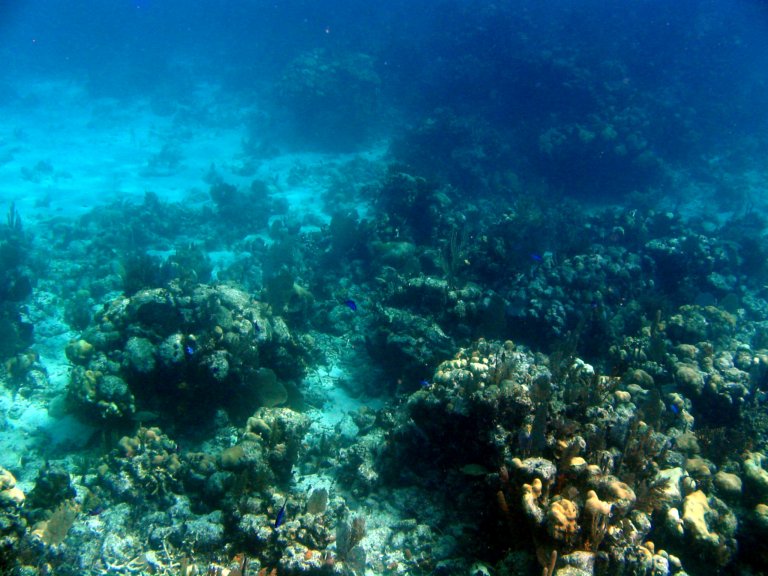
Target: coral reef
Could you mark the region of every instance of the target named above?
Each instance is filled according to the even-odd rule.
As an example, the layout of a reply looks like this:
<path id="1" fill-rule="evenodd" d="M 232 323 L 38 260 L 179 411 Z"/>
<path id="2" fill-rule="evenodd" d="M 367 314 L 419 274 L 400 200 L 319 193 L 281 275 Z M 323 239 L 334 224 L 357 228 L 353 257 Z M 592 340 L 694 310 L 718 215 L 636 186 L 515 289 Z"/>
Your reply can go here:
<path id="1" fill-rule="evenodd" d="M 142 99 L 94 97 L 111 72 L 82 57 L 69 84 L 32 74 L 0 84 L 0 100 L 9 128 L 0 137 L 0 159 L 11 204 L 0 233 L 0 571 L 15 576 L 216 576 L 635 575 L 762 574 L 768 572 L 768 257 L 764 154 L 766 105 L 763 68 L 748 58 L 763 37 L 740 6 L 720 21 L 718 3 L 633 3 L 629 9 L 504 2 L 356 3 L 356 11 L 330 10 L 323 3 L 285 1 L 219 12 L 188 6 L 183 32 L 164 26 L 162 43 L 110 37 L 110 47 L 143 57 L 118 59 Z M 108 163 L 79 165 L 54 135 L 62 109 L 72 110 L 89 143 L 110 142 Z M 46 68 L 39 55 L 69 34 L 64 18 L 53 35 L 34 35 L 35 70 Z M 156 27 L 170 11 L 135 1 L 129 16 Z M 210 24 L 220 27 L 202 52 L 186 52 Z M 69 71 L 55 49 L 56 79 Z M 160 45 L 173 48 L 173 57 L 154 58 Z"/>
<path id="2" fill-rule="evenodd" d="M 766 420 L 762 413 L 768 378 L 763 302 L 739 287 L 740 267 L 729 244 L 701 230 L 695 234 L 677 214 L 615 208 L 595 214 L 553 208 L 519 200 L 499 210 L 478 197 L 457 213 L 454 190 L 398 166 L 380 175 L 370 191 L 377 197 L 367 218 L 343 210 L 310 233 L 289 217 L 269 224 L 269 245 L 250 238 L 241 245 L 250 255 L 214 273 L 227 283 L 200 284 L 214 272 L 204 250 L 194 246 L 177 250 L 162 263 L 143 259 L 71 292 L 65 321 L 78 329 L 63 350 L 72 367 L 66 393 L 70 410 L 97 428 L 95 454 L 68 477 L 44 468 L 14 548 L 33 552 L 53 566 L 96 567 L 92 572 L 186 569 L 280 574 L 345 573 L 514 572 L 517 566 L 554 574 L 653 573 L 680 574 L 765 562 L 763 554 L 743 550 L 763 529 L 768 490 L 763 487 Z M 5 367 L 22 396 L 32 397 L 49 386 L 41 357 L 25 349 L 9 357 Z M 376 396 L 382 405 L 354 409 L 328 424 L 337 396 Z M 217 210 L 244 210 L 249 196 L 220 182 Z M 246 237 L 236 224 L 222 238 Z M 86 224 L 99 227 L 109 220 L 102 214 Z M 70 545 L 100 535 L 77 552 Z M 146 234 L 162 235 L 148 217 Z"/>
<path id="3" fill-rule="evenodd" d="M 514 550 L 522 544 L 513 540 L 523 517 L 529 526 L 537 559 L 548 574 L 568 573 L 574 566 L 586 573 L 615 573 L 636 570 L 665 574 L 680 573 L 683 566 L 698 566 L 702 559 L 717 566 L 727 566 L 736 553 L 736 512 L 717 493 L 732 501 L 741 479 L 736 475 L 721 475 L 715 484 L 708 476 L 713 465 L 696 456 L 697 446 L 684 443 L 685 419 L 667 419 L 656 423 L 657 429 L 639 419 L 635 411 L 648 402 L 648 392 L 634 384 L 620 384 L 612 391 L 598 396 L 573 394 L 573 387 L 598 385 L 592 367 L 574 358 L 562 369 L 551 356 L 546 364 L 513 343 L 479 341 L 438 366 L 432 384 L 409 398 L 406 419 L 397 427 L 395 453 L 384 459 L 384 466 L 411 459 L 419 451 L 421 463 L 410 467 L 429 478 L 432 469 L 460 468 L 475 463 L 502 463 L 496 500 L 501 515 L 509 524 L 510 536 L 505 545 Z M 568 417 L 581 402 L 590 418 L 584 424 Z M 664 540 L 665 550 L 653 544 Z"/>

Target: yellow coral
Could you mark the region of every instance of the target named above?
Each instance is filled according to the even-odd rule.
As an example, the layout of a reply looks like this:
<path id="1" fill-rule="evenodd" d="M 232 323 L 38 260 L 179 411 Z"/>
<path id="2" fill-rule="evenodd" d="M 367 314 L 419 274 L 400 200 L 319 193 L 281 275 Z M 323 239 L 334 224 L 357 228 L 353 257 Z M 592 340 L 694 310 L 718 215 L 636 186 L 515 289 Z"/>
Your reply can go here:
<path id="1" fill-rule="evenodd" d="M 23 504 L 25 500 L 25 496 L 22 490 L 17 487 L 13 487 L 0 491 L 0 502 L 2 505 L 11 504 L 15 506 L 19 506 Z"/>
<path id="2" fill-rule="evenodd" d="M 578 514 L 578 509 L 575 503 L 566 499 L 554 501 L 550 506 L 547 513 L 547 529 L 551 537 L 556 540 L 567 543 L 572 543 L 577 535 L 579 530 L 577 522 Z"/>
<path id="3" fill-rule="evenodd" d="M 2 490 L 15 487 L 16 483 L 16 480 L 12 473 L 5 469 L 0 466 L 0 490 Z"/>
<path id="4" fill-rule="evenodd" d="M 237 444 L 226 449 L 220 454 L 220 460 L 222 468 L 229 470 L 237 468 L 245 456 L 245 452 L 244 448 L 241 444 Z"/>
<path id="5" fill-rule="evenodd" d="M 531 484 L 524 484 L 522 487 L 523 496 L 522 497 L 524 511 L 529 518 L 537 524 L 541 524 L 544 519 L 544 514 L 539 504 L 538 499 L 542 492 L 542 484 L 540 479 L 536 478 Z"/>
<path id="6" fill-rule="evenodd" d="M 585 513 L 590 516 L 601 515 L 606 516 L 610 516 L 611 512 L 612 504 L 608 502 L 600 500 L 595 491 L 591 490 L 587 492 L 587 497 L 585 503 Z"/>
<path id="7" fill-rule="evenodd" d="M 702 490 L 697 490 L 686 497 L 683 504 L 683 522 L 686 529 L 690 531 L 696 540 L 701 540 L 716 544 L 718 541 L 718 535 L 710 531 L 705 519 L 710 515 L 712 511 L 709 505 L 706 494 Z"/>
<path id="8" fill-rule="evenodd" d="M 78 340 L 73 340 L 68 343 L 65 349 L 65 353 L 68 359 L 75 363 L 85 364 L 94 352 L 94 346 L 82 338 Z"/>

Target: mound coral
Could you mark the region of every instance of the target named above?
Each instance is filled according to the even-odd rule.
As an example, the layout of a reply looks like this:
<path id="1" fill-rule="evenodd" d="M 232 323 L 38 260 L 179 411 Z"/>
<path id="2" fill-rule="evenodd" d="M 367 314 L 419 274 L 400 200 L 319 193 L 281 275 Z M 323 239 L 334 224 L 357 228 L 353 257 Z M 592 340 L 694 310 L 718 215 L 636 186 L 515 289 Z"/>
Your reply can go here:
<path id="1" fill-rule="evenodd" d="M 92 420 L 125 421 L 139 414 L 153 413 L 188 423 L 197 420 L 223 407 L 233 416 L 244 419 L 259 405 L 272 406 L 285 403 L 288 397 L 286 383 L 302 375 L 305 353 L 300 344 L 293 339 L 282 319 L 271 314 L 268 305 L 255 301 L 243 292 L 227 286 L 181 285 L 172 283 L 168 288 L 143 290 L 130 297 L 115 299 L 98 317 L 97 322 L 67 347 L 68 358 L 75 364 L 68 389 L 69 404 L 80 414 Z"/>

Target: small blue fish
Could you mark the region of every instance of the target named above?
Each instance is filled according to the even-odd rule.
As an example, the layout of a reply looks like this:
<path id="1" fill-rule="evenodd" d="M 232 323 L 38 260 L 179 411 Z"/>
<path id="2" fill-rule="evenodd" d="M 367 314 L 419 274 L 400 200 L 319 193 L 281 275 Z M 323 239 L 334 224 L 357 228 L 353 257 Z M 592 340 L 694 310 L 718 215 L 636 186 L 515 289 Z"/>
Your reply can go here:
<path id="1" fill-rule="evenodd" d="M 188 356 L 190 356 L 194 355 L 195 351 L 195 350 L 191 345 L 187 344 L 184 347 L 185 354 Z"/>
<path id="2" fill-rule="evenodd" d="M 531 253 L 530 256 L 531 259 L 536 262 L 541 262 L 543 261 L 543 257 L 540 255 L 536 253 Z"/>
<path id="3" fill-rule="evenodd" d="M 286 506 L 288 501 L 287 497 L 277 515 L 274 525 L 275 529 L 279 528 L 283 523 L 285 519 Z"/>
<path id="4" fill-rule="evenodd" d="M 421 379 L 419 382 L 420 387 L 422 388 L 426 388 L 430 386 L 430 383 L 425 379 Z"/>
<path id="5" fill-rule="evenodd" d="M 354 300 L 350 299 L 348 299 L 344 301 L 344 305 L 354 312 L 358 310 L 357 305 Z"/>
<path id="6" fill-rule="evenodd" d="M 680 411 L 679 407 L 675 404 L 670 404 L 669 407 L 672 412 L 676 415 L 678 415 Z"/>

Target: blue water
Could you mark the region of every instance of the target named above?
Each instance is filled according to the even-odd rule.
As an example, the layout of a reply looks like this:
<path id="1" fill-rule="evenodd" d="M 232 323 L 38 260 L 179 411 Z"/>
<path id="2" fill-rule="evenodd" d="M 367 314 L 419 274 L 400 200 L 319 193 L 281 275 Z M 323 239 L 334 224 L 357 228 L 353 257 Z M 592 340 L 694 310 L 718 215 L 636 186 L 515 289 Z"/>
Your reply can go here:
<path id="1" fill-rule="evenodd" d="M 760 574 L 768 572 L 768 426 L 763 409 L 768 387 L 768 166 L 768 4 L 757 0 L 412 1 L 248 0 L 31 0 L 0 5 L 0 233 L 0 467 L 15 477 L 0 476 L 0 574 L 60 574 L 215 573 L 281 574 L 556 574 L 569 562 L 589 573 L 650 573 L 650 557 L 661 574 Z M 596 516 L 591 490 L 613 508 L 607 518 Z M 577 512 L 570 525 L 559 503 L 568 500 Z M 547 485 L 535 496 L 534 477 Z"/>
<path id="2" fill-rule="evenodd" d="M 742 172 L 760 163 L 755 157 L 766 123 L 764 27 L 765 8 L 760 2 L 588 2 L 541 2 L 516 5 L 464 2 L 388 3 L 380 6 L 324 2 L 196 2 L 192 5 L 152 1 L 75 3 L 37 2 L 2 9 L 3 102 L 19 104 L 25 84 L 42 81 L 75 82 L 93 98 L 116 98 L 124 102 L 149 99 L 167 115 L 190 100 L 201 85 L 218 87 L 233 106 L 259 106 L 259 114 L 237 118 L 278 149 L 361 150 L 378 138 L 395 138 L 425 117 L 442 110 L 471 117 L 493 129 L 501 150 L 483 151 L 494 170 L 503 163 L 525 177 L 542 178 L 553 188 L 600 200 L 631 189 L 664 185 L 661 169 L 694 173 L 711 171 L 710 163 L 734 163 Z M 567 135 L 551 133 L 554 128 L 576 130 L 577 125 L 587 131 L 616 130 L 581 150 L 571 150 Z M 319 76 L 303 80 L 328 85 L 307 85 L 291 94 L 290 70 Z M 542 152 L 541 138 L 563 137 L 562 150 Z M 302 68 L 297 59 L 311 55 L 319 59 L 316 69 Z M 664 186 L 666 195 L 675 195 L 674 187 Z M 635 168 L 642 162 L 660 165 Z"/>

